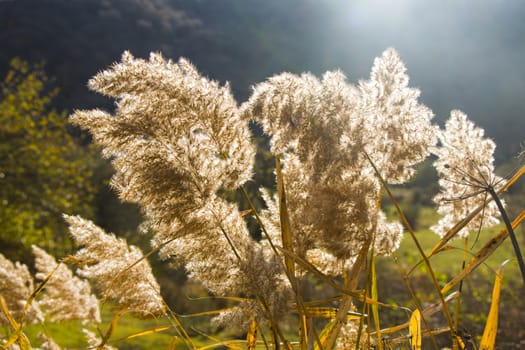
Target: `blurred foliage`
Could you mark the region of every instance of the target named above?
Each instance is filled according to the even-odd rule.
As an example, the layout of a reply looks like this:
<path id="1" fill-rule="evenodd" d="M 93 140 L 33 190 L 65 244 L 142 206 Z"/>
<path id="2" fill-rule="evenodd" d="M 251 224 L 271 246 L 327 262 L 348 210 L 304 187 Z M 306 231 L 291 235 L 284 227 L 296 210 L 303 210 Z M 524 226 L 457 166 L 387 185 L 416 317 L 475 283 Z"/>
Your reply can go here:
<path id="1" fill-rule="evenodd" d="M 19 59 L 13 59 L 10 64 L 10 70 L 0 84 L 0 228 L 0 246 L 3 254 L 13 260 L 25 260 L 29 257 L 29 245 L 37 243 L 57 256 L 62 256 L 70 247 L 66 226 L 62 219 L 62 213 L 92 215 L 91 201 L 93 197 L 94 188 L 91 182 L 92 172 L 92 154 L 86 147 L 79 145 L 67 130 L 67 115 L 50 108 L 51 100 L 57 93 L 57 89 L 50 88 L 49 80 L 41 66 L 32 66 Z"/>

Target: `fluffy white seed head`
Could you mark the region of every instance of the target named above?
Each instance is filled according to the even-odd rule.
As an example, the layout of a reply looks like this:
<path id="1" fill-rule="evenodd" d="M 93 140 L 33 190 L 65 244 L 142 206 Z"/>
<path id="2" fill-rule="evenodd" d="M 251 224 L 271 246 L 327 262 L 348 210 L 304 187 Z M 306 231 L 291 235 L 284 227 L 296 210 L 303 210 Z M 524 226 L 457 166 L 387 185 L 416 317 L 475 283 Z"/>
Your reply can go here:
<path id="1" fill-rule="evenodd" d="M 34 289 L 33 279 L 26 265 L 17 262 L 13 263 L 0 254 L 0 294 L 3 298 L 11 315 L 16 321 L 20 321 L 23 315 L 27 323 L 33 323 L 44 320 L 43 316 L 37 301 L 33 300 L 25 315 L 23 314 L 24 309 Z M 0 324 L 10 325 L 3 312 L 0 315 Z"/>
<path id="2" fill-rule="evenodd" d="M 484 137 L 484 130 L 475 126 L 462 111 L 454 110 L 442 131 L 438 134 L 440 143 L 439 147 L 434 148 L 433 152 L 438 158 L 434 163 L 440 178 L 439 183 L 442 191 L 433 199 L 439 205 L 438 211 L 443 217 L 436 225 L 430 228 L 441 236 L 445 235 L 454 225 L 469 214 L 472 210 L 481 205 L 486 207 L 458 233 L 458 237 L 466 237 L 470 232 L 499 223 L 498 217 L 499 213 L 497 207 L 493 201 L 485 204 L 489 196 L 486 190 L 487 186 L 496 186 L 501 183 L 501 178 L 494 174 L 493 155 L 495 148 L 495 143 L 491 140 Z"/>
<path id="3" fill-rule="evenodd" d="M 165 306 L 160 293 L 160 288 L 153 275 L 150 265 L 144 258 L 140 249 L 132 245 L 128 246 L 125 240 L 118 238 L 111 234 L 106 233 L 93 223 L 78 216 L 64 216 L 69 225 L 70 232 L 77 245 L 81 247 L 74 256 L 79 268 L 77 272 L 82 277 L 92 280 L 105 299 L 113 301 L 118 305 L 142 317 L 149 317 L 165 313 Z"/>
<path id="4" fill-rule="evenodd" d="M 39 295 L 39 303 L 42 310 L 48 319 L 54 322 L 77 320 L 101 322 L 98 299 L 91 292 L 91 288 L 88 281 L 73 275 L 72 271 L 63 264 L 58 265 L 55 259 L 42 249 L 33 245 L 32 249 L 35 256 L 36 278 L 42 281 L 46 279 L 52 272 L 52 276 L 46 281 L 44 292 Z"/>
<path id="5" fill-rule="evenodd" d="M 40 347 L 40 349 L 45 350 L 61 350 L 61 347 L 48 335 L 44 333 L 39 333 L 38 336 L 42 341 L 42 343 Z"/>
<path id="6" fill-rule="evenodd" d="M 409 79 L 405 67 L 396 51 L 392 49 L 388 49 L 379 57 L 375 59 L 371 74 L 370 80 L 361 82 L 360 87 L 362 103 L 362 112 L 365 117 L 366 150 L 381 173 L 382 177 L 389 183 L 403 183 L 410 179 L 414 171 L 413 166 L 426 158 L 430 153 L 429 147 L 435 146 L 437 127 L 431 124 L 433 114 L 430 109 L 418 102 L 420 91 L 408 86 Z"/>
<path id="7" fill-rule="evenodd" d="M 103 147 L 103 155 L 112 159 L 116 172 L 111 183 L 118 191 L 121 199 L 140 204 L 151 226 L 158 232 L 167 231 L 173 237 L 183 234 L 172 229 L 183 229 L 192 213 L 202 207 L 209 197 L 221 189 L 234 189 L 251 179 L 255 151 L 251 143 L 248 122 L 239 116 L 236 103 L 227 84 L 223 86 L 200 75 L 192 64 L 183 58 L 176 63 L 165 59 L 159 54 L 151 54 L 149 60 L 136 59 L 126 51 L 121 62 L 95 76 L 89 83 L 89 88 L 117 99 L 117 108 L 114 115 L 97 110 L 75 112 L 71 118 L 73 123 L 90 130 L 96 143 Z"/>
<path id="8" fill-rule="evenodd" d="M 334 350 L 340 350 L 355 349 L 361 348 L 363 349 L 372 348 L 376 347 L 372 344 L 373 339 L 367 335 L 365 325 L 363 330 L 360 330 L 359 322 L 353 321 L 349 321 L 342 326 L 336 341 L 335 345 Z M 358 338 L 359 340 L 359 346 L 358 343 Z"/>
<path id="9" fill-rule="evenodd" d="M 102 346 L 99 345 L 102 343 L 102 339 L 99 337 L 93 332 L 87 329 L 83 328 L 82 331 L 90 348 L 94 348 L 102 350 L 116 350 L 118 349 L 108 344 L 105 344 Z"/>
<path id="10" fill-rule="evenodd" d="M 255 86 L 252 96 L 238 109 L 228 86 L 222 86 L 204 77 L 185 59 L 174 63 L 153 53 L 148 61 L 135 58 L 126 52 L 119 63 L 94 77 L 89 84 L 92 89 L 116 99 L 117 107 L 114 115 L 98 110 L 76 112 L 71 118 L 74 123 L 90 131 L 106 157 L 111 158 L 116 169 L 112 182 L 123 200 L 139 203 L 148 220 L 144 227 L 153 229 L 152 245 L 159 250 L 161 257 L 184 265 L 190 277 L 198 280 L 214 294 L 247 296 L 248 301 L 219 318 L 226 320 L 281 316 L 290 309 L 291 289 L 283 271 L 282 257 L 276 257 L 267 239 L 257 242 L 251 238 L 237 207 L 220 198 L 219 194 L 239 187 L 251 178 L 254 154 L 248 127 L 250 121 L 258 122 L 269 137 L 272 152 L 280 157 L 294 253 L 308 260 L 326 273 L 349 268 L 359 252 L 372 246 L 377 254 L 387 254 L 398 248 L 402 235 L 401 225 L 387 221 L 380 207 L 380 182 L 368 159 L 368 155 L 388 183 L 404 183 L 411 177 L 414 165 L 423 160 L 436 141 L 436 127 L 431 125 L 432 112 L 418 101 L 419 91 L 409 87 L 405 67 L 394 50 L 389 49 L 375 60 L 370 79 L 354 87 L 340 71 L 327 72 L 320 79 L 308 73 L 300 75 L 283 73 Z M 279 206 L 277 199 L 266 193 L 264 197 L 268 208 L 260 214 L 271 241 L 282 247 Z M 80 269 L 84 275 L 101 276 L 95 257 L 84 246 L 77 256 L 91 262 Z M 117 238 L 99 233 L 91 250 L 98 251 L 101 244 L 119 246 Z M 89 234 L 77 232 L 79 243 L 93 241 Z M 257 298 L 265 300 L 267 304 L 263 309 Z M 96 259 L 106 258 L 99 251 Z"/>

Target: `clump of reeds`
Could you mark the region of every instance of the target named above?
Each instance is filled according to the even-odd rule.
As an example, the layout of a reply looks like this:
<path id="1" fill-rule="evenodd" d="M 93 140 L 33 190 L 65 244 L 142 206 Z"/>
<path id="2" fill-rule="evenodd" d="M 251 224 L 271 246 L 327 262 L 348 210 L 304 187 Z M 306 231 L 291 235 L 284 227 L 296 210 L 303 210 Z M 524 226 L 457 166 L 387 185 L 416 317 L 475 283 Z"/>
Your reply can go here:
<path id="1" fill-rule="evenodd" d="M 524 172 L 523 168 L 508 181 L 493 174 L 494 143 L 461 112 L 453 110 L 444 130 L 432 124 L 433 112 L 418 101 L 419 90 L 409 87 L 405 68 L 397 53 L 390 48 L 374 61 L 370 79 L 353 86 L 340 71 L 326 72 L 320 80 L 311 74 L 280 74 L 254 86 L 252 96 L 239 107 L 228 88 L 204 77 L 186 60 L 170 61 L 155 53 L 147 60 L 137 59 L 125 52 L 121 62 L 96 75 L 88 84 L 92 89 L 117 100 L 114 114 L 98 110 L 74 112 L 71 122 L 90 131 L 104 156 L 112 160 L 116 172 L 111 182 L 122 200 L 140 204 L 146 221 L 142 227 L 151 234 L 152 251 L 146 255 L 79 217 L 66 217 L 80 250 L 65 261 L 78 265 L 78 278 L 58 265 L 41 271 L 42 284 L 34 292 L 19 292 L 28 299 L 1 303 L 3 312 L 12 329 L 3 346 L 27 346 L 22 327 L 30 305 L 38 306 L 37 293 L 52 298 L 68 280 L 89 296 L 90 292 L 77 278 L 90 279 L 102 297 L 121 308 L 107 332 L 99 337 L 87 331 L 90 346 L 107 348 L 113 329 L 122 313 L 131 312 L 141 317 L 165 315 L 187 348 L 196 347 L 175 314 L 164 303 L 146 258 L 157 251 L 162 260 L 184 266 L 190 278 L 199 281 L 212 295 L 236 301 L 232 307 L 218 311 L 212 322 L 244 328 L 247 340 L 220 341 L 216 344 L 234 348 L 244 343 L 247 348 L 353 349 L 405 347 L 419 349 L 424 337 L 436 349 L 435 333 L 447 332 L 453 349 L 465 348 L 465 342 L 457 333 L 457 317 L 448 305 L 460 297 L 455 288 L 505 240 L 524 217 L 523 213 L 511 223 L 499 198 Z M 375 268 L 376 255 L 393 255 L 405 233 L 413 238 L 433 284 L 439 304 L 425 309 L 407 281 L 407 291 L 413 298 L 414 309 L 408 322 L 397 325 L 380 326 L 379 316 L 383 308 L 399 308 L 380 301 Z M 388 186 L 407 183 L 414 174 L 414 167 L 433 153 L 442 191 L 436 197 L 443 219 L 433 228 L 441 237 L 430 252 L 424 252 Z M 501 215 L 507 227 L 487 243 L 443 288 L 438 284 L 429 258 L 441 252 L 449 240 L 498 223 Z M 249 123 L 258 123 L 267 136 L 275 161 L 276 187 L 260 191 L 266 205 L 263 209 L 255 208 L 245 188 L 253 175 L 255 150 Z M 492 348 L 497 321 L 498 278 L 482 348 Z M 334 291 L 331 297 L 312 301 L 302 292 L 312 278 L 325 284 Z M 389 221 L 380 202 L 385 191 L 397 209 L 400 221 Z M 240 212 L 238 205 L 225 199 L 232 190 L 243 193 L 250 210 Z M 243 217 L 252 215 L 262 232 L 262 239 L 253 239 Z M 434 330 L 426 319 L 436 311 L 445 315 L 445 324 Z M 89 304 L 84 312 L 97 322 L 97 314 Z M 292 338 L 283 329 L 283 323 L 298 330 Z M 48 299 L 44 309 L 60 308 L 60 304 Z M 16 267 L 6 264 L 6 274 L 16 274 Z M 516 256 L 522 265 L 519 245 L 515 244 Z M 35 247 L 43 262 L 45 254 Z"/>

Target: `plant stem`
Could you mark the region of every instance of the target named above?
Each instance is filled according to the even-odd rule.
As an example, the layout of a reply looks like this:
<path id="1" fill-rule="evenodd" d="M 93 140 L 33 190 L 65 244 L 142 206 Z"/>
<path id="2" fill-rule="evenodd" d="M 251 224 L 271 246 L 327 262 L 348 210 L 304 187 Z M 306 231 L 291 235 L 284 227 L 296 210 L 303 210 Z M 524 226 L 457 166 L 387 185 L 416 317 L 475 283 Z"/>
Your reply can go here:
<path id="1" fill-rule="evenodd" d="M 501 216 L 504 222 L 510 237 L 516 256 L 522 277 L 523 282 L 525 285 L 525 264 L 521 253 L 520 248 L 513 229 L 505 209 L 502 203 L 497 194 L 492 186 L 488 186 L 487 189 L 491 195 L 495 202 L 501 214 Z"/>
<path id="2" fill-rule="evenodd" d="M 456 338 L 456 333 L 452 319 L 447 305 L 438 283 L 432 266 L 419 241 L 416 237 L 415 233 L 399 205 L 379 171 L 367 153 L 364 153 L 377 175 L 398 213 L 403 224 L 411 236 L 428 269 L 429 274 L 435 289 L 438 295 L 443 308 L 443 312 L 447 321 L 453 342 Z"/>

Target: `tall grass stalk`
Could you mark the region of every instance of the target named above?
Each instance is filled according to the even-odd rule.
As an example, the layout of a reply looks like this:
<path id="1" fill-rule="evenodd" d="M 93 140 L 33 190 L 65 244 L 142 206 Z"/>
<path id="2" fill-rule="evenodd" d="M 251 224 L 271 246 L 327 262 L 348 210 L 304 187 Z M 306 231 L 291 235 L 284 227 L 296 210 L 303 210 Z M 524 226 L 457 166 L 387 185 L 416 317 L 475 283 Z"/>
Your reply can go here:
<path id="1" fill-rule="evenodd" d="M 383 185 L 390 199 L 395 207 L 397 212 L 400 217 L 403 224 L 409 233 L 417 248 L 419 253 L 423 258 L 433 284 L 443 308 L 444 315 L 445 315 L 454 344 L 455 344 L 456 335 L 456 331 L 445 299 L 435 275 L 434 270 L 430 262 L 418 240 L 416 237 L 415 233 L 392 193 L 373 162 L 367 154 L 367 157 Z"/>

